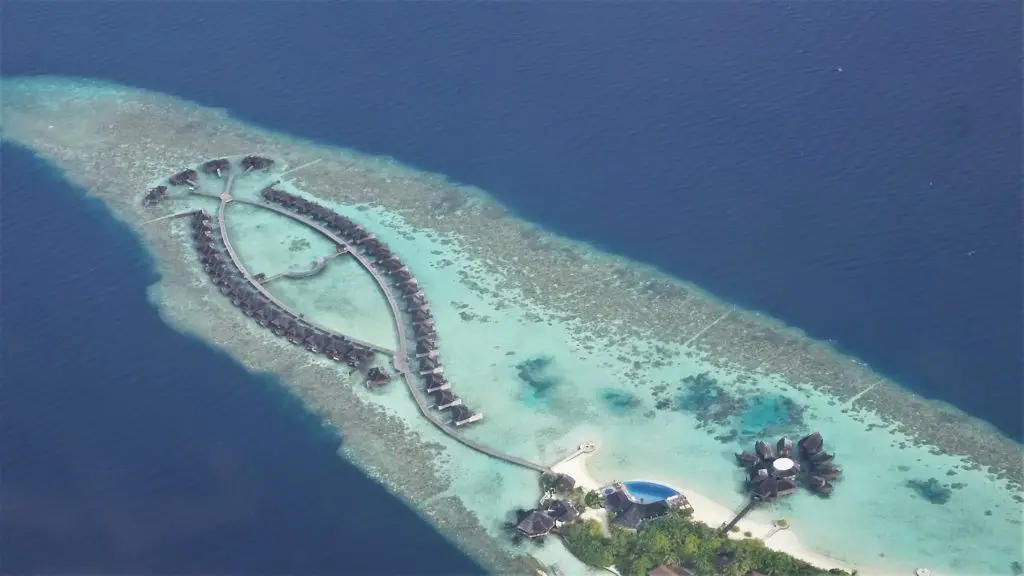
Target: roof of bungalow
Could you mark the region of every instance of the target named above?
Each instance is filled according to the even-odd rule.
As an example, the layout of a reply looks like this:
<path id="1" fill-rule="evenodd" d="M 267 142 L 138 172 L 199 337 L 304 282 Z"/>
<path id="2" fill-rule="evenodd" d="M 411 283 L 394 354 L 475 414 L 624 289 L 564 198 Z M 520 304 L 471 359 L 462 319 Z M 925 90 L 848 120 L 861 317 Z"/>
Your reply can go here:
<path id="1" fill-rule="evenodd" d="M 439 405 L 445 405 L 455 400 L 455 395 L 449 390 L 442 390 L 431 393 L 434 395 L 435 403 Z"/>
<path id="2" fill-rule="evenodd" d="M 517 530 L 522 534 L 530 538 L 538 537 L 548 534 L 554 526 L 554 520 L 543 511 L 533 510 L 517 524 Z"/>
<path id="3" fill-rule="evenodd" d="M 633 504 L 633 502 L 626 493 L 618 489 L 605 497 L 605 506 L 614 512 L 621 512 Z"/>
<path id="4" fill-rule="evenodd" d="M 451 412 L 453 421 L 460 421 L 470 417 L 474 414 L 469 408 L 464 405 L 460 405 L 452 407 Z"/>
<path id="5" fill-rule="evenodd" d="M 664 501 L 643 504 L 632 502 L 630 506 L 616 516 L 612 523 L 618 526 L 629 529 L 637 529 L 643 522 L 665 515 L 669 510 L 669 505 Z"/>
<path id="6" fill-rule="evenodd" d="M 547 513 L 557 522 L 569 522 L 574 520 L 577 518 L 578 514 L 577 510 L 572 506 L 572 504 L 564 500 L 554 500 L 547 506 Z"/>

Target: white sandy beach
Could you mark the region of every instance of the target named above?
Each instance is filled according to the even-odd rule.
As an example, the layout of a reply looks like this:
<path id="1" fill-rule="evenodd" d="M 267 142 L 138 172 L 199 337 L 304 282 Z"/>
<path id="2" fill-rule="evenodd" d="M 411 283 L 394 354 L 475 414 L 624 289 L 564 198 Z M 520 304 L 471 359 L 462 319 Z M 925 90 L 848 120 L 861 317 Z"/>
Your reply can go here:
<path id="1" fill-rule="evenodd" d="M 815 551 L 802 544 L 796 534 L 789 530 L 777 530 L 772 534 L 774 528 L 771 524 L 754 520 L 748 516 L 738 523 L 739 532 L 729 533 L 732 538 L 744 538 L 743 533 L 748 531 L 759 539 L 771 534 L 764 542 L 768 547 L 803 560 L 815 566 L 826 570 L 834 568 L 850 571 L 856 569 L 863 574 L 883 574 L 838 561 Z M 685 488 L 680 482 L 668 480 L 654 476 L 648 476 L 643 479 L 671 487 L 684 495 L 693 507 L 693 518 L 712 527 L 719 527 L 730 521 L 736 515 L 734 511 L 693 490 Z M 599 490 L 612 482 L 599 482 L 590 472 L 587 466 L 587 461 L 594 453 L 583 453 L 552 467 L 553 472 L 569 475 L 574 478 L 579 486 L 589 490 Z"/>

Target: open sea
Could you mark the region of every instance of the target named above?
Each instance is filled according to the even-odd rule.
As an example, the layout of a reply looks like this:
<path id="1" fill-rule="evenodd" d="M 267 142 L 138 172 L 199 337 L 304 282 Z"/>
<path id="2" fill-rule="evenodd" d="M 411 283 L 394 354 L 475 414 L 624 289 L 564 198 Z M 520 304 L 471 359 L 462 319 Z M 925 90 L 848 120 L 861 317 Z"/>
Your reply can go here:
<path id="1" fill-rule="evenodd" d="M 952 404 L 1024 440 L 1021 164 L 1021 4 L 1014 2 L 527 4 L 456 3 L 428 4 L 218 3 L 188 8 L 179 3 L 18 3 L 4 5 L 3 75 L 54 74 L 106 79 L 219 106 L 252 123 L 379 154 L 480 187 L 531 221 L 630 258 L 650 263 L 747 308 L 760 310 L 832 343 L 923 396 Z M 410 511 L 335 455 L 337 443 L 269 378 L 253 376 L 225 356 L 164 326 L 144 296 L 155 272 L 133 236 L 23 152 L 3 147 L 3 378 L 3 571 L 259 572 L 460 573 L 480 571 Z M 408 557 L 382 554 L 396 538 L 407 541 Z"/>
<path id="2" fill-rule="evenodd" d="M 102 203 L 63 182 L 53 169 L 19 147 L 2 146 L 2 266 L 0 390 L 3 483 L 0 492 L 0 571 L 5 574 L 479 574 L 484 572 L 404 504 L 336 454 L 342 440 L 328 431 L 272 377 L 251 374 L 228 356 L 167 326 L 147 300 L 146 288 L 159 277 L 136 235 L 115 220 Z M 391 552 L 400 541 L 402 554 Z"/>

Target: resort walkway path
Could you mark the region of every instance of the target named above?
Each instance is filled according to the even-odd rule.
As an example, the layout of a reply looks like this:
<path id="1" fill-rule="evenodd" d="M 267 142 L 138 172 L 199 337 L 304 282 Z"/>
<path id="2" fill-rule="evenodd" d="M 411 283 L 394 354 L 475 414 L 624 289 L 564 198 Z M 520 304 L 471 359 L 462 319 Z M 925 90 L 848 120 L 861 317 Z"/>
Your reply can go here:
<path id="1" fill-rule="evenodd" d="M 314 229 L 352 254 L 374 279 L 389 305 L 395 324 L 398 341 L 398 351 L 390 352 L 394 369 L 400 373 L 421 414 L 442 432 L 458 442 L 480 453 L 505 462 L 542 473 L 551 471 L 548 467 L 494 449 L 457 433 L 446 424 L 432 408 L 422 392 L 417 388 L 414 375 L 409 364 L 409 347 L 406 324 L 396 298 L 387 280 L 366 255 L 330 230 L 316 222 L 282 207 L 260 201 L 230 197 L 230 190 L 233 176 L 229 176 L 225 191 L 219 196 L 196 192 L 202 196 L 220 198 L 219 217 L 222 237 L 232 259 L 254 287 L 277 304 L 278 300 L 274 297 L 259 283 L 254 281 L 235 256 L 227 237 L 224 216 L 226 205 L 230 202 L 237 202 L 273 211 Z"/>
<path id="2" fill-rule="evenodd" d="M 226 226 L 225 216 L 226 206 L 233 201 L 243 201 L 231 197 L 230 193 L 234 176 L 229 174 L 223 192 L 217 196 L 197 191 L 192 193 L 194 194 L 221 199 L 218 211 L 218 220 L 222 241 L 234 265 L 241 273 L 247 282 L 259 293 L 292 317 L 321 331 L 338 336 L 377 352 L 393 356 L 393 351 L 378 345 L 341 334 L 306 318 L 301 314 L 291 308 L 266 289 L 263 285 L 252 276 L 243 263 L 238 257 L 232 245 Z"/>

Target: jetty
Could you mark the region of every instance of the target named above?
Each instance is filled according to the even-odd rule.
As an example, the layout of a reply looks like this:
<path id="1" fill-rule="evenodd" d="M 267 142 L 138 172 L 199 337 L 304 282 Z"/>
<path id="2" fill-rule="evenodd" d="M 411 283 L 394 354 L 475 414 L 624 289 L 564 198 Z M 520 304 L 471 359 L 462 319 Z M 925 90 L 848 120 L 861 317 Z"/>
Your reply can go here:
<path id="1" fill-rule="evenodd" d="M 226 226 L 225 213 L 227 205 L 233 201 L 248 203 L 248 201 L 234 198 L 230 194 L 234 176 L 229 172 L 225 186 L 221 194 L 216 197 L 220 199 L 218 211 L 218 222 L 222 241 L 231 261 L 250 285 L 265 298 L 294 318 L 301 319 L 304 323 L 324 332 L 335 334 L 334 331 L 311 320 L 294 310 L 267 290 L 264 285 L 253 277 L 240 259 L 232 246 Z M 369 349 L 388 355 L 394 355 L 393 351 L 378 345 L 347 336 L 343 336 L 347 339 Z M 202 195 L 213 196 L 208 194 L 195 192 Z"/>
<path id="2" fill-rule="evenodd" d="M 227 180 L 218 195 L 203 191 L 197 183 L 196 171 L 189 169 L 172 176 L 171 185 L 188 185 L 190 194 L 218 200 L 217 218 L 221 242 L 232 266 L 242 278 L 267 304 L 251 305 L 245 297 L 239 297 L 235 284 L 221 292 L 232 295 L 233 301 L 259 322 L 295 343 L 305 343 L 312 352 L 323 352 L 337 360 L 332 342 L 347 342 L 390 356 L 393 369 L 400 375 L 422 416 L 450 438 L 477 452 L 498 460 L 541 473 L 551 472 L 549 467 L 498 450 L 464 436 L 455 430 L 481 420 L 482 414 L 470 410 L 451 390 L 433 342 L 436 335 L 433 319 L 422 291 L 406 266 L 370 233 L 338 214 L 301 198 L 275 191 L 294 200 L 299 210 L 292 210 L 273 202 L 234 197 L 231 190 L 236 178 L 231 163 L 224 159 L 210 160 L 200 166 L 204 174 Z M 388 304 L 397 336 L 397 349 L 393 350 L 340 334 L 307 318 L 283 302 L 266 289 L 265 285 L 269 280 L 283 276 L 297 278 L 313 276 L 321 271 L 328 260 L 342 254 L 351 254 L 370 275 Z M 269 278 L 252 274 L 238 256 L 231 242 L 225 216 L 228 205 L 235 202 L 271 211 L 313 229 L 339 247 L 338 253 L 318 259 L 311 270 L 277 274 Z M 312 218 L 299 213 L 303 210 L 314 212 L 322 220 L 332 221 L 343 228 L 344 237 Z M 415 335 L 417 347 L 410 351 L 409 332 Z M 410 365 L 410 357 L 415 350 L 418 369 Z M 420 374 L 425 375 L 424 391 L 417 386 Z M 394 288 L 402 292 L 406 306 L 401 305 Z M 247 165 L 243 176 L 261 166 Z M 447 422 L 441 418 L 442 409 L 452 418 Z M 435 394 L 435 402 L 431 405 L 427 393 Z M 287 321 L 280 318 L 281 312 L 291 318 Z M 367 254 L 377 257 L 375 264 Z M 185 215 L 180 213 L 165 218 Z"/>

